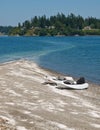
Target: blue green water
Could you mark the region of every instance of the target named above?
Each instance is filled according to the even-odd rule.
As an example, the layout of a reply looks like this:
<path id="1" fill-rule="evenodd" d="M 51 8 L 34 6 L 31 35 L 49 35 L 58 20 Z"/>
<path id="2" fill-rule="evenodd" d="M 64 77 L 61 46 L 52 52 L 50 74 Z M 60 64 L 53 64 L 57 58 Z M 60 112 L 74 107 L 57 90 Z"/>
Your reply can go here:
<path id="1" fill-rule="evenodd" d="M 30 60 L 37 62 L 37 63 L 43 67 L 54 70 L 61 73 L 68 74 L 70 75 L 79 78 L 77 77 L 83 76 L 88 80 L 98 84 L 100 84 L 100 37 L 98 36 L 86 36 L 82 37 L 0 37 L 0 61 L 1 63 L 10 61 L 24 58 Z"/>

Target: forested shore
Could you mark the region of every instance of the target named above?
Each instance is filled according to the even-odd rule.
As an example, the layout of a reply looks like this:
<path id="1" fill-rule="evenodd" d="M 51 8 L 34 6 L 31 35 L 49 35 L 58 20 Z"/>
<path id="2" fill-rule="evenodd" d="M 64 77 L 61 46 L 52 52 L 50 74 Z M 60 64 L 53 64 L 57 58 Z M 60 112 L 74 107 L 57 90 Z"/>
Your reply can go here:
<path id="1" fill-rule="evenodd" d="M 100 35 L 100 19 L 95 18 L 93 17 L 83 18 L 83 17 L 79 15 L 77 16 L 71 13 L 71 14 L 66 16 L 66 15 L 62 13 L 58 13 L 57 15 L 53 16 L 51 16 L 48 18 L 44 15 L 40 17 L 41 16 L 34 16 L 31 20 L 27 20 L 22 23 L 18 23 L 18 25 L 14 27 L 12 26 L 0 26 L 0 35 L 8 35 L 15 36 L 13 35 L 22 36 L 72 36 L 77 35 L 81 36 L 88 35 Z"/>

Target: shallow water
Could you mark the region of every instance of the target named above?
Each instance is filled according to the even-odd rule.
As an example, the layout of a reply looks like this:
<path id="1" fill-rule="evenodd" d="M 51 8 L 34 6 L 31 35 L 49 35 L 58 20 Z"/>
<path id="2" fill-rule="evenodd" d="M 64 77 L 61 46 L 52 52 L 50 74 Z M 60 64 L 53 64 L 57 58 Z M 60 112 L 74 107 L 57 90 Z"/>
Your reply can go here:
<path id="1" fill-rule="evenodd" d="M 27 59 L 37 62 L 40 65 L 49 69 L 51 69 L 57 71 L 61 73 L 72 75 L 72 76 L 77 77 L 83 76 L 88 80 L 98 84 L 100 84 L 100 37 L 98 36 L 87 36 L 83 37 L 0 37 L 0 63 L 5 62 L 24 58 Z"/>

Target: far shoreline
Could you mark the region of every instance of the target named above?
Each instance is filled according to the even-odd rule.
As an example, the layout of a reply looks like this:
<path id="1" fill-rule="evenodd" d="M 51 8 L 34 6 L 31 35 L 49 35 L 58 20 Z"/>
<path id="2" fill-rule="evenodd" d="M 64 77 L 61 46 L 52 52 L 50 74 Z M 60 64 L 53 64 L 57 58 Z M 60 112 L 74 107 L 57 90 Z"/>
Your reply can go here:
<path id="1" fill-rule="evenodd" d="M 96 37 L 100 37 L 100 35 L 79 35 L 75 34 L 77 35 L 67 35 L 69 36 L 63 35 L 53 35 L 55 36 L 49 35 L 40 36 L 38 35 L 0 35 L 0 37 L 91 37 L 95 36 Z"/>

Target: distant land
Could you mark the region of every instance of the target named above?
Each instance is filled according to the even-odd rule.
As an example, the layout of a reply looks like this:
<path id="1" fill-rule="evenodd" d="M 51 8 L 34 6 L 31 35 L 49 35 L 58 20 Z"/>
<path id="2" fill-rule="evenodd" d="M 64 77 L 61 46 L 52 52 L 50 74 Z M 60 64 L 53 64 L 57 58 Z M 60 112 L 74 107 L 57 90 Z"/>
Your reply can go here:
<path id="1" fill-rule="evenodd" d="M 27 20 L 22 23 L 18 23 L 18 25 L 14 27 L 12 26 L 0 26 L 0 35 L 17 36 L 76 36 L 93 35 L 100 35 L 100 19 L 98 19 L 94 17 L 83 18 L 83 17 L 79 15 L 77 17 L 75 14 L 71 13 L 71 14 L 67 16 L 62 13 L 58 13 L 57 15 L 53 16 L 51 16 L 48 18 L 44 15 L 40 17 L 34 16 L 31 20 Z"/>

